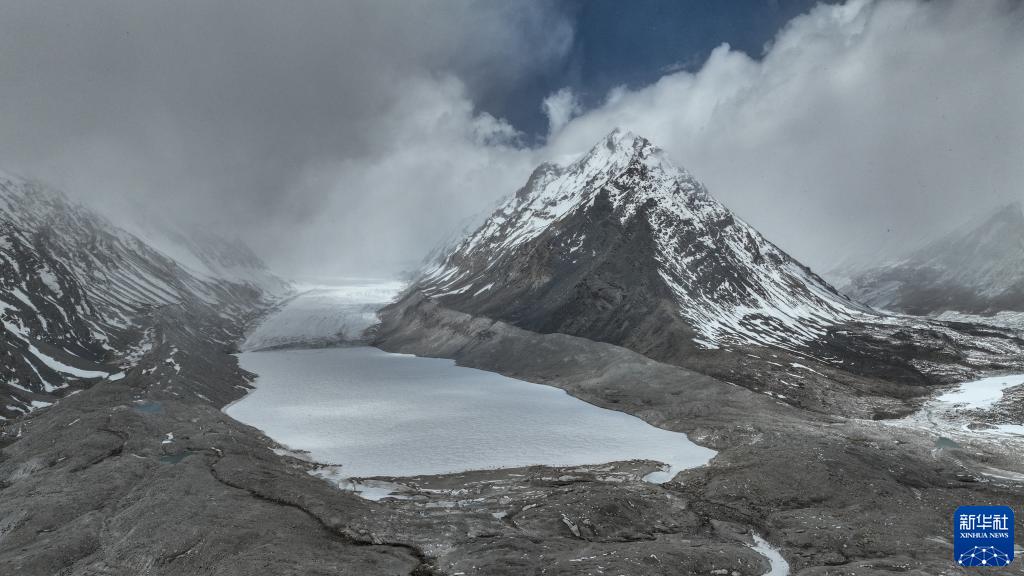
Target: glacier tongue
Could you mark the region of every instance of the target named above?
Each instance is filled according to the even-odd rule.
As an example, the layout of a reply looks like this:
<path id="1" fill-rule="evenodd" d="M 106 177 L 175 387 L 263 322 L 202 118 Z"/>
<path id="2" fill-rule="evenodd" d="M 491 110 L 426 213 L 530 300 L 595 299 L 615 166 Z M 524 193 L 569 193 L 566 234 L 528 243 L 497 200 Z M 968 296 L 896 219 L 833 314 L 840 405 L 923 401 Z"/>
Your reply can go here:
<path id="1" fill-rule="evenodd" d="M 364 281 L 342 286 L 325 286 L 313 287 L 288 300 L 272 313 L 249 334 L 242 346 L 245 351 L 289 347 L 313 347 L 347 343 L 359 343 L 364 341 L 364 332 L 377 322 L 377 310 L 392 301 L 403 289 L 404 284 L 397 281 Z"/>

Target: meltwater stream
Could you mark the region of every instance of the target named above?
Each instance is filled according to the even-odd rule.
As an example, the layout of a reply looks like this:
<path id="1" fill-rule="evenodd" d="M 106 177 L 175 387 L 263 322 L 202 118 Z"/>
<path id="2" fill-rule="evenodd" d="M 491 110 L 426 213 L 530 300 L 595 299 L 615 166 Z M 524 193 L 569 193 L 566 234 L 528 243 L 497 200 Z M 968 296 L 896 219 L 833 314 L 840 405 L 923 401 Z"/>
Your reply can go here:
<path id="1" fill-rule="evenodd" d="M 387 353 L 371 347 L 338 348 L 247 352 L 240 355 L 241 367 L 258 374 L 254 392 L 226 409 L 228 415 L 258 428 L 283 445 L 305 451 L 318 463 L 340 465 L 344 477 L 405 476 L 536 465 L 568 466 L 647 458 L 666 464 L 666 469 L 647 478 L 654 482 L 666 482 L 682 469 L 706 464 L 716 453 L 693 443 L 684 434 L 658 429 L 635 417 L 585 403 L 557 388 L 525 382 L 483 371 L 456 366 L 452 361 Z"/>

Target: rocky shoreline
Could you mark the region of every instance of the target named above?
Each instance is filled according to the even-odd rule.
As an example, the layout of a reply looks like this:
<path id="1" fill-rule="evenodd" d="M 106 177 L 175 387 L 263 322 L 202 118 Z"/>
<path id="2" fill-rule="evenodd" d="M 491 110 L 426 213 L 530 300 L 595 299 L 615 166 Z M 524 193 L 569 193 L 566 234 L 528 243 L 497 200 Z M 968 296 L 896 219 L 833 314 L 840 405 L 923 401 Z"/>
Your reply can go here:
<path id="1" fill-rule="evenodd" d="M 756 548 L 755 534 L 779 550 L 795 575 L 962 574 L 952 562 L 948 528 L 951 511 L 962 502 L 1024 505 L 1022 483 L 983 474 L 985 468 L 1024 472 L 1018 457 L 987 444 L 936 449 L 935 439 L 923 430 L 803 411 L 765 395 L 675 366 L 659 363 L 623 348 L 559 334 L 542 335 L 444 309 L 428 301 L 410 300 L 386 310 L 374 338 L 381 349 L 456 359 L 461 364 L 555 386 L 595 405 L 631 413 L 657 426 L 687 433 L 693 441 L 721 452 L 708 466 L 685 471 L 663 487 L 641 481 L 652 463 L 624 462 L 592 467 L 512 469 L 415 478 L 379 478 L 375 481 L 398 486 L 369 501 L 322 478 L 323 467 L 288 453 L 263 434 L 226 416 L 221 408 L 245 394 L 253 377 L 238 368 L 233 345 L 241 337 L 239 327 L 213 315 L 168 305 L 150 313 L 153 347 L 123 379 L 103 382 L 4 427 L 0 463 L 0 572 L 30 575 L 41 574 L 572 574 L 589 573 L 761 575 L 772 566 Z"/>
<path id="2" fill-rule="evenodd" d="M 966 503 L 1004 503 L 1018 508 L 1024 501 L 1024 486 L 1019 482 L 982 473 L 991 467 L 1019 471 L 1024 469 L 1018 445 L 980 438 L 970 444 L 936 450 L 937 434 L 922 428 L 892 426 L 880 421 L 824 415 L 797 409 L 767 396 L 674 366 L 658 363 L 622 348 L 558 334 L 538 335 L 498 322 L 445 309 L 428 300 L 409 296 L 384 311 L 377 342 L 383 349 L 452 358 L 461 364 L 560 387 L 593 404 L 632 413 L 659 427 L 687 432 L 692 440 L 721 452 L 708 466 L 683 472 L 663 489 L 688 500 L 688 506 L 706 527 L 726 521 L 750 533 L 759 533 L 778 546 L 796 574 L 957 574 L 963 571 L 951 562 L 950 519 L 956 506 Z"/>

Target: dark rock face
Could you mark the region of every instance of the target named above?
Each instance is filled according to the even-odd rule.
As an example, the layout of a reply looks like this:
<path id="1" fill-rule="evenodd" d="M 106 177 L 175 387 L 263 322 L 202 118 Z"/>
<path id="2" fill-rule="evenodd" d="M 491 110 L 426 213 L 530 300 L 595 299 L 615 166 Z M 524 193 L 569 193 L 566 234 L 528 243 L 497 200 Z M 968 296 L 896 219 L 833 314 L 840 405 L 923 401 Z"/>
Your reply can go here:
<path id="1" fill-rule="evenodd" d="M 368 513 L 368 503 L 339 491 L 275 455 L 269 439 L 224 415 L 219 409 L 248 392 L 252 378 L 231 355 L 246 325 L 268 307 L 271 297 L 261 284 L 197 273 L 59 194 L 36 183 L 0 176 L 0 355 L 0 567 L 0 574 L 46 575 L 99 574 L 409 574 L 426 573 L 424 556 L 410 544 L 387 542 L 359 519 Z M 205 249 L 196 257 L 211 269 L 263 268 L 245 249 L 192 238 L 190 248 Z"/>
<path id="2" fill-rule="evenodd" d="M 191 309 L 212 308 L 218 314 L 239 319 L 250 317 L 268 297 L 261 286 L 230 279 L 201 277 L 135 237 L 43 185 L 0 175 L 0 317 L 3 321 L 0 350 L 5 360 L 0 367 L 0 417 L 10 419 L 89 385 L 131 363 L 126 356 L 145 336 L 136 319 L 153 308 L 177 304 Z M 216 246 L 213 242 L 192 241 L 197 246 Z M 253 266 L 252 260 L 236 263 Z"/>
<path id="3" fill-rule="evenodd" d="M 997 469 L 1020 470 L 1017 448 L 977 437 L 965 439 L 970 449 L 938 448 L 932 430 L 873 422 L 916 413 L 933 385 L 966 380 L 984 371 L 1020 369 L 1024 342 L 1014 330 L 882 314 L 852 303 L 726 212 L 691 180 L 659 177 L 668 171 L 650 166 L 647 143 L 623 146 L 615 134 L 571 167 L 542 166 L 515 197 L 415 283 L 400 301 L 384 309 L 375 344 L 387 350 L 456 359 L 458 363 L 557 387 L 596 405 L 633 414 L 657 426 L 687 433 L 696 442 L 720 451 L 708 466 L 685 471 L 664 486 L 666 507 L 679 496 L 687 505 L 671 515 L 687 524 L 671 528 L 694 542 L 705 536 L 718 544 L 755 531 L 780 544 L 794 574 L 960 573 L 950 562 L 948 546 L 928 535 L 948 531 L 949 512 L 962 501 L 988 496 L 1022 502 L 1020 487 L 998 481 L 964 482 L 985 476 L 988 456 L 998 460 Z M 582 471 L 559 477 L 568 485 L 586 481 L 572 496 L 550 491 L 528 509 L 545 511 L 543 525 L 554 528 L 561 521 L 572 538 L 587 539 L 595 552 L 608 553 L 600 540 L 607 528 L 599 511 L 615 508 L 601 496 L 605 487 Z M 502 502 L 487 491 L 508 483 L 515 534 L 495 539 L 489 553 L 521 550 L 517 536 L 536 527 L 517 498 L 520 480 L 492 479 L 462 484 L 488 512 Z M 406 481 L 404 495 L 428 503 L 447 496 L 451 478 Z M 458 566 L 491 567 L 494 563 L 457 547 L 443 558 Z M 634 510 L 646 508 L 626 480 L 615 497 L 630 493 Z M 721 567 L 686 564 L 682 571 L 720 573 Z M 763 566 L 735 568 L 738 573 L 765 573 Z M 564 558 L 545 548 L 545 554 L 556 567 Z M 909 510 L 897 519 L 886 511 Z M 670 552 L 649 550 L 660 559 Z M 665 539 L 653 530 L 653 543 Z M 697 557 L 689 547 L 683 557 Z"/>
<path id="4" fill-rule="evenodd" d="M 767 566 L 741 554 L 753 531 L 780 546 L 793 574 L 962 574 L 951 562 L 949 545 L 933 535 L 948 533 L 950 512 L 960 503 L 990 498 L 1024 504 L 1019 484 L 994 480 L 966 483 L 963 478 L 979 478 L 989 466 L 1019 471 L 1021 464 L 1015 446 L 991 443 L 937 450 L 933 433 L 861 419 L 887 407 L 884 394 L 871 394 L 872 381 L 798 358 L 762 349 L 755 351 L 779 366 L 766 378 L 785 394 L 795 393 L 780 381 L 798 382 L 809 395 L 819 393 L 833 415 L 842 404 L 862 418 L 852 420 L 788 406 L 765 393 L 759 394 L 691 370 L 654 361 L 623 348 L 563 334 L 536 334 L 499 321 L 456 312 L 420 295 L 407 298 L 383 311 L 377 344 L 387 350 L 456 359 L 457 363 L 557 387 L 592 404 L 633 414 L 656 426 L 689 434 L 691 439 L 720 452 L 709 465 L 685 471 L 660 489 L 639 485 L 621 476 L 622 469 L 554 471 L 521 470 L 429 478 L 391 479 L 407 487 L 393 507 L 428 513 L 437 500 L 452 499 L 455 488 L 470 503 L 461 509 L 504 513 L 505 530 L 451 548 L 438 561 L 452 572 L 478 570 L 488 573 L 589 573 L 595 561 L 605 573 L 708 574 L 728 566 L 727 573 L 765 574 Z M 743 361 L 764 371 L 765 362 L 734 353 L 704 359 L 744 372 Z M 457 516 L 447 509 L 432 516 L 438 527 L 456 521 Z M 579 554 L 560 538 L 587 542 L 587 554 Z M 787 372 L 780 366 L 793 359 L 807 364 L 804 369 Z M 614 489 L 603 483 L 602 477 L 618 482 Z M 733 565 L 714 551 L 735 559 Z"/>
<path id="5" fill-rule="evenodd" d="M 513 271 L 501 279 L 501 286 L 486 290 L 476 297 L 466 292 L 440 297 L 454 307 L 486 316 L 506 319 L 517 325 L 536 332 L 584 335 L 598 341 L 642 346 L 653 332 L 680 346 L 690 346 L 691 329 L 672 315 L 672 295 L 658 275 L 651 229 L 642 217 L 633 218 L 624 224 L 619 221 L 605 193 L 598 193 L 592 206 L 586 206 L 543 232 L 527 248 L 503 255 L 497 262 L 496 269 Z M 580 238 L 579 246 L 571 245 L 572 238 Z"/>
<path id="6" fill-rule="evenodd" d="M 615 131 L 577 162 L 567 166 L 541 165 L 521 190 L 415 284 L 417 289 L 452 308 L 511 321 L 520 326 L 544 332 L 564 332 L 623 345 L 662 357 L 730 344 L 794 344 L 821 336 L 827 326 L 855 317 L 871 315 L 871 311 L 849 301 L 722 206 L 690 175 L 670 165 L 650 142 L 631 134 Z"/>
<path id="7" fill-rule="evenodd" d="M 851 277 L 843 289 L 854 298 L 874 306 L 919 315 L 948 311 L 985 314 L 1001 311 L 1024 311 L 1024 213 L 1020 204 L 1016 203 L 1002 207 L 981 222 L 963 227 L 917 250 L 900 260 L 875 267 L 843 272 Z"/>
<path id="8" fill-rule="evenodd" d="M 992 367 L 1019 348 L 1011 336 L 994 328 L 882 319 L 883 324 L 784 314 L 779 329 L 801 345 L 765 345 L 774 308 L 744 309 L 735 324 L 710 324 L 708 314 L 771 298 L 792 279 L 810 291 L 804 301 L 848 309 L 827 289 L 726 216 L 702 219 L 699 233 L 680 225 L 681 260 L 700 272 L 665 265 L 665 228 L 657 226 L 660 200 L 629 204 L 618 185 L 649 179 L 639 165 L 627 177 L 521 244 L 490 271 L 486 251 L 464 251 L 451 257 L 479 275 L 434 276 L 430 298 L 415 290 L 384 312 L 376 343 L 385 349 L 458 359 L 459 363 L 557 387 L 598 406 L 631 413 L 654 425 L 681 432 L 721 453 L 708 466 L 686 471 L 662 487 L 641 481 L 654 463 L 639 461 L 560 469 L 539 467 L 402 479 L 407 499 L 370 503 L 309 474 L 317 465 L 282 453 L 282 447 L 220 411 L 252 387 L 232 354 L 245 326 L 264 306 L 257 287 L 195 276 L 130 236 L 69 207 L 70 232 L 46 235 L 45 227 L 29 227 L 34 210 L 2 222 L 14 239 L 0 247 L 0 260 L 8 266 L 1 294 L 7 339 L 30 387 L 41 353 L 82 370 L 125 371 L 124 378 L 83 379 L 58 371 L 69 392 L 32 392 L 25 400 L 61 397 L 56 404 L 0 421 L 0 574 L 45 575 L 141 574 L 495 574 L 765 574 L 769 561 L 751 547 L 756 532 L 781 549 L 794 574 L 959 574 L 943 541 L 952 508 L 968 500 L 1024 505 L 1019 484 L 990 474 L 1023 473 L 1013 446 L 969 443 L 939 450 L 928 431 L 878 424 L 866 418 L 904 414 L 921 393 L 921 371 L 950 378 Z M 439 300 L 510 319 L 545 334 L 439 306 Z M 650 357 L 678 358 L 679 349 L 694 369 L 658 362 Z M 906 366 L 906 378 L 895 379 L 885 362 Z M 707 248 L 707 238 L 724 239 L 730 249 Z M 491 221 L 511 238 L 522 228 Z"/>
<path id="9" fill-rule="evenodd" d="M 253 574 L 342 574 L 354 576 L 416 574 L 425 564 L 422 554 L 408 543 L 389 543 L 389 534 L 363 518 L 371 515 L 371 504 L 308 475 L 307 469 L 277 456 L 270 449 L 275 446 L 258 432 L 227 417 L 219 408 L 247 393 L 252 376 L 241 370 L 226 349 L 241 336 L 240 324 L 204 310 L 190 311 L 181 306 L 165 306 L 137 318 L 149 333 L 148 346 L 122 380 L 102 380 L 82 392 L 0 426 L 0 573 L 25 575 L 218 574 L 245 576 Z"/>

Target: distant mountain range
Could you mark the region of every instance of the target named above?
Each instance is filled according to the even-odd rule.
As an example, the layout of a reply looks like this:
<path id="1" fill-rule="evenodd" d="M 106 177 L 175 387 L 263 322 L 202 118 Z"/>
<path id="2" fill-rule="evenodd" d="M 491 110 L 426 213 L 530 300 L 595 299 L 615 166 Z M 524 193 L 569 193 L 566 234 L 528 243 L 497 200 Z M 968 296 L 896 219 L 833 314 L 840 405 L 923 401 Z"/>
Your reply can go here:
<path id="1" fill-rule="evenodd" d="M 6 358 L 0 367 L 0 417 L 10 418 L 46 405 L 97 379 L 117 376 L 123 365 L 129 364 L 133 349 L 145 346 L 146 335 L 139 330 L 138 317 L 157 306 L 211 307 L 221 315 L 243 317 L 250 315 L 269 299 L 288 290 L 287 284 L 272 275 L 247 248 L 212 235 L 181 237 L 178 253 L 192 255 L 187 266 L 89 210 L 68 200 L 63 194 L 36 182 L 0 174 L 0 317 L 3 323 L 0 351 Z"/>
<path id="2" fill-rule="evenodd" d="M 984 219 L 964 226 L 898 259 L 873 266 L 852 267 L 839 271 L 837 275 L 849 278 L 840 288 L 853 298 L 878 308 L 913 314 L 930 314 L 951 311 L 976 314 L 990 314 L 1002 311 L 1024 311 L 1024 212 L 1019 202 L 1001 207 Z"/>

